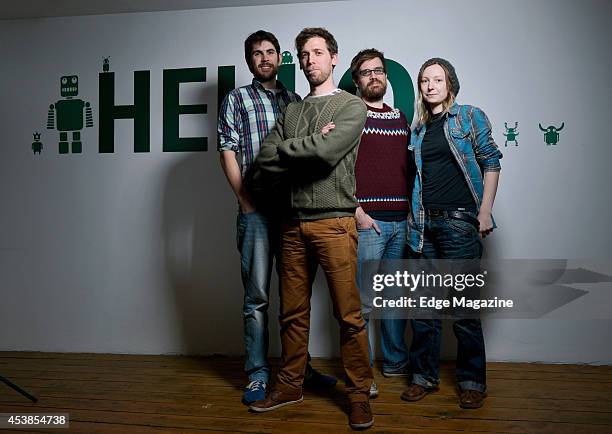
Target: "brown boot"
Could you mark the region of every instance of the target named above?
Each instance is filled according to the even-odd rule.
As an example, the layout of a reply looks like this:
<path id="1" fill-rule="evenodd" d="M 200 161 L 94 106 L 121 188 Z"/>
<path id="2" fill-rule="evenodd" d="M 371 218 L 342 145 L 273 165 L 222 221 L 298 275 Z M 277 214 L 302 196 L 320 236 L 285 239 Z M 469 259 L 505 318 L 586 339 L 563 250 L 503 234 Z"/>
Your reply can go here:
<path id="1" fill-rule="evenodd" d="M 484 403 L 484 399 L 488 396 L 486 392 L 482 392 L 475 390 L 466 389 L 460 392 L 460 397 L 459 395 L 460 403 L 460 407 L 466 409 L 476 409 L 482 407 Z"/>
<path id="2" fill-rule="evenodd" d="M 273 389 L 267 394 L 265 399 L 257 401 L 250 405 L 249 409 L 254 412 L 265 412 L 277 409 L 289 405 L 299 403 L 303 401 L 303 396 L 300 391 L 292 393 L 283 392 L 277 389 Z"/>
<path id="3" fill-rule="evenodd" d="M 361 401 L 357 402 L 351 402 L 350 405 L 349 423 L 350 427 L 356 430 L 361 430 L 369 428 L 372 426 L 374 421 L 371 409 L 368 401 Z"/>
<path id="4" fill-rule="evenodd" d="M 418 401 L 422 399 L 427 395 L 439 389 L 437 386 L 432 388 L 425 388 L 420 385 L 412 383 L 407 389 L 405 389 L 401 396 L 402 400 L 413 402 Z"/>

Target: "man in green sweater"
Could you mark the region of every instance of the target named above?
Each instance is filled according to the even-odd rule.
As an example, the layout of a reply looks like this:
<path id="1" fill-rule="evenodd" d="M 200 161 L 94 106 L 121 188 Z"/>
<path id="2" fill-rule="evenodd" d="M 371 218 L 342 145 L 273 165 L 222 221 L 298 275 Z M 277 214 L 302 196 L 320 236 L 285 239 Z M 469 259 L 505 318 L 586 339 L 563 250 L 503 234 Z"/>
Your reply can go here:
<path id="1" fill-rule="evenodd" d="M 339 322 L 342 359 L 346 375 L 346 388 L 350 403 L 349 425 L 356 430 L 373 426 L 373 418 L 369 404 L 369 391 L 373 376 L 369 361 L 367 334 L 361 312 L 360 298 L 356 283 L 358 237 L 354 217 L 356 206 L 354 169 L 358 146 L 366 118 L 366 106 L 360 99 L 336 87 L 332 73 L 338 59 L 337 42 L 327 30 L 320 28 L 306 28 L 295 39 L 300 65 L 310 85 L 310 93 L 303 101 L 290 104 L 262 145 L 255 166 L 254 181 L 266 194 L 286 203 L 287 214 L 282 225 L 280 280 L 281 296 L 281 328 L 282 360 L 275 386 L 264 399 L 251 405 L 251 411 L 263 412 L 303 401 L 302 389 L 307 358 L 310 316 L 310 298 L 317 265 L 321 266 L 326 276 L 333 305 L 334 315 Z"/>

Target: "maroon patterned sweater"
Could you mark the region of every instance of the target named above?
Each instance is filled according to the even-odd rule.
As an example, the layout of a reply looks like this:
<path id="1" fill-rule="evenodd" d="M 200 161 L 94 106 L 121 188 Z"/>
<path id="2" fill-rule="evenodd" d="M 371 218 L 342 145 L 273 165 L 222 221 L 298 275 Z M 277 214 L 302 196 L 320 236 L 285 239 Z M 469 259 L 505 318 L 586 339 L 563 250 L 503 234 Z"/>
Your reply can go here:
<path id="1" fill-rule="evenodd" d="M 361 206 L 366 213 L 391 211 L 408 213 L 410 196 L 409 185 L 412 185 L 414 174 L 412 168 L 414 164 L 409 164 L 409 154 L 407 147 L 409 143 L 410 129 L 405 116 L 399 109 L 393 109 L 384 103 L 383 109 L 379 109 L 368 106 L 367 118 L 362 135 L 355 168 L 356 182 L 356 196 Z"/>

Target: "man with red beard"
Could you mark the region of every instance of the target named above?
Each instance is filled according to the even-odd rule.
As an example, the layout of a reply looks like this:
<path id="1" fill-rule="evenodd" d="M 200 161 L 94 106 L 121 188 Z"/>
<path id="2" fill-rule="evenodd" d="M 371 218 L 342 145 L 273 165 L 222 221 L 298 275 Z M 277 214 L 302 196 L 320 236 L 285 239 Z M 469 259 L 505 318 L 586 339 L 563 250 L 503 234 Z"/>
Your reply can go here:
<path id="1" fill-rule="evenodd" d="M 269 291 L 273 258 L 278 250 L 278 222 L 273 213 L 267 212 L 257 205 L 249 193 L 248 182 L 250 169 L 259 152 L 261 144 L 291 102 L 300 101 L 300 97 L 287 89 L 276 77 L 281 60 L 280 46 L 276 37 L 270 32 L 259 30 L 248 37 L 244 43 L 245 60 L 253 76 L 252 84 L 232 90 L 225 98 L 219 111 L 218 126 L 218 146 L 223 170 L 238 201 L 237 242 L 241 258 L 241 272 L 244 289 L 243 320 L 246 353 L 245 370 L 250 382 L 244 390 L 243 401 L 247 405 L 264 398 L 269 381 L 270 369 L 267 358 L 269 337 L 268 324 Z M 337 379 L 317 372 L 309 364 L 305 374 L 311 386 L 334 386 Z M 237 153 L 241 156 L 239 164 Z"/>
<path id="2" fill-rule="evenodd" d="M 359 276 L 366 260 L 403 259 L 407 233 L 407 218 L 409 210 L 409 182 L 414 178 L 413 159 L 408 150 L 410 131 L 406 117 L 399 109 L 390 107 L 382 101 L 387 89 L 387 78 L 384 54 L 376 49 L 365 49 L 358 53 L 351 62 L 352 77 L 367 108 L 367 118 L 362 135 L 355 168 L 356 182 L 356 196 L 359 203 L 355 216 L 359 236 L 358 253 Z M 386 377 L 408 377 L 409 352 L 404 342 L 406 319 L 381 318 L 380 324 L 381 336 L 380 344 L 383 357 L 382 373 Z M 367 321 L 371 307 L 367 301 L 372 296 L 366 293 L 362 297 L 364 317 Z M 372 383 L 369 397 L 374 398 L 379 394 L 376 384 Z M 370 350 L 371 364 L 373 359 L 372 350 Z"/>

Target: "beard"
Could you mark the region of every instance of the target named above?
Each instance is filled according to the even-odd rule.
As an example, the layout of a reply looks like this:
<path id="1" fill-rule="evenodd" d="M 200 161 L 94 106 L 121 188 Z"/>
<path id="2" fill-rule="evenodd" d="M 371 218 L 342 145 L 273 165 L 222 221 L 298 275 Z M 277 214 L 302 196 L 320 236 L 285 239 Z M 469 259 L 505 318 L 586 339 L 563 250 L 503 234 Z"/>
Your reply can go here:
<path id="1" fill-rule="evenodd" d="M 255 66 L 252 71 L 253 75 L 256 79 L 262 83 L 268 82 L 272 80 L 276 77 L 278 70 L 278 66 L 271 63 L 262 63 Z M 271 67 L 265 71 L 261 69 L 262 66 L 266 66 Z"/>
<path id="2" fill-rule="evenodd" d="M 376 79 L 372 79 L 367 85 L 364 89 L 360 89 L 361 96 L 367 101 L 377 101 L 381 99 L 386 94 L 387 84 L 382 82 L 381 80 Z M 373 86 L 376 84 L 380 86 Z"/>
<path id="3" fill-rule="evenodd" d="M 315 86 L 321 85 L 323 83 L 328 79 L 331 74 L 331 70 L 327 71 L 317 70 L 317 74 L 305 74 L 306 78 L 310 85 Z"/>

